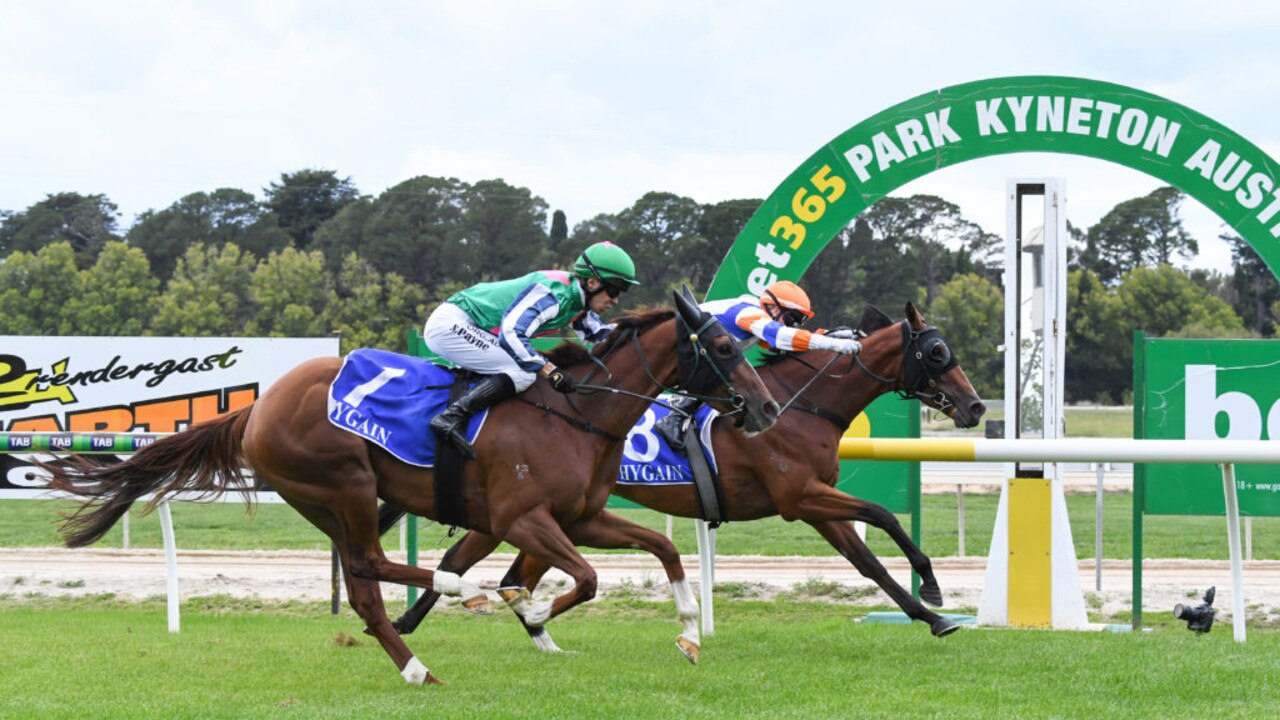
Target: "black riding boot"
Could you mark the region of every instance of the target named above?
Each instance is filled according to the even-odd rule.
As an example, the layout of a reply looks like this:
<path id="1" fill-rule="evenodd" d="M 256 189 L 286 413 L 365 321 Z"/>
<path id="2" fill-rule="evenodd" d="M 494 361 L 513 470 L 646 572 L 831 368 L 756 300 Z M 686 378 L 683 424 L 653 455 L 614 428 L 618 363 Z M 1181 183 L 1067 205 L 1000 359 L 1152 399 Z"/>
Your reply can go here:
<path id="1" fill-rule="evenodd" d="M 506 374 L 497 374 L 483 377 L 445 410 L 430 421 L 429 426 L 439 437 L 451 440 L 460 452 L 467 458 L 475 458 L 474 449 L 465 437 L 467 420 L 470 416 L 503 400 L 513 397 L 517 394 L 512 380 Z"/>
<path id="2" fill-rule="evenodd" d="M 679 396 L 670 402 L 674 410 L 656 423 L 655 430 L 668 441 L 669 446 L 678 451 L 685 449 L 685 440 L 686 421 L 692 422 L 694 414 L 701 403 L 700 399 L 687 396 Z"/>

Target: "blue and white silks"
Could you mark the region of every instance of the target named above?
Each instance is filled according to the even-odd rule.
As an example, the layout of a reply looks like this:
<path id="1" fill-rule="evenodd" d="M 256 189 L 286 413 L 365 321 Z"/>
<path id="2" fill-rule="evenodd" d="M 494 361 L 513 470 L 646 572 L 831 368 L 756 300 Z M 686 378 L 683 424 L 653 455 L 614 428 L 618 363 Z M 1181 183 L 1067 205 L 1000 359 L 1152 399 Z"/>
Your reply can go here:
<path id="1" fill-rule="evenodd" d="M 429 420 L 442 412 L 448 404 L 449 390 L 454 378 L 453 373 L 427 360 L 376 349 L 358 349 L 348 355 L 330 388 L 328 399 L 328 418 L 333 425 L 358 435 L 380 446 L 405 463 L 422 467 L 434 467 L 437 436 L 428 427 Z M 473 443 L 488 415 L 488 409 L 469 417 L 466 436 Z"/>

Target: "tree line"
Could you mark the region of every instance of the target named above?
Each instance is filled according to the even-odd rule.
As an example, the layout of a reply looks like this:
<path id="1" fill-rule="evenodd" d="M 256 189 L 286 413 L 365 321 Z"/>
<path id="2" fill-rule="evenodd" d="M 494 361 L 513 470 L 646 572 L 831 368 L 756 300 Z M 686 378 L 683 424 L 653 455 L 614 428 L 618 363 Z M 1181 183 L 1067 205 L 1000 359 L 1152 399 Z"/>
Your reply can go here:
<path id="1" fill-rule="evenodd" d="M 670 290 L 684 284 L 705 290 L 736 236 L 762 201 L 755 198 L 704 204 L 671 193 L 650 191 L 626 209 L 581 220 L 570 229 L 567 216 L 530 191 L 499 179 L 470 182 L 421 175 L 370 197 L 333 171 L 309 169 L 282 175 L 259 195 L 231 188 L 189 194 L 163 209 L 146 211 L 121 229 L 118 208 L 107 196 L 57 192 L 25 209 L 0 211 L 0 335 L 313 336 L 341 333 L 343 352 L 368 345 L 402 351 L 406 329 L 420 326 L 433 306 L 469 284 L 520 275 L 533 269 L 568 266 L 584 246 L 611 239 L 634 256 L 641 285 L 625 297 L 624 309 L 669 302 Z M 1131 331 L 1140 328 L 1152 336 L 1217 337 L 1273 337 L 1280 312 L 1280 285 L 1251 248 L 1235 235 L 1222 236 L 1233 248 L 1233 274 L 1179 268 L 1199 250 L 1177 212 L 1185 195 L 1169 186 L 1119 204 L 1090 229 L 1070 227 L 1066 389 L 1071 401 L 1124 402 L 1131 388 Z M 981 395 L 994 398 L 1002 393 L 1002 243 L 940 197 L 883 197 L 829 242 L 801 281 L 815 304 L 814 327 L 855 324 L 868 303 L 896 315 L 911 300 L 942 328 Z"/>

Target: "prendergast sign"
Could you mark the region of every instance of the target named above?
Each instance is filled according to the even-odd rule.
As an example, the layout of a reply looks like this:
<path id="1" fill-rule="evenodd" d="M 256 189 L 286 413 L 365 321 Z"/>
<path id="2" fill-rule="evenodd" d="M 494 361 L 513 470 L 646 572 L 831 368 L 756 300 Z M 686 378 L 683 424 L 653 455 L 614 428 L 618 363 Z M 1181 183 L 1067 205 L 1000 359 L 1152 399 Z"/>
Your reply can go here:
<path id="1" fill-rule="evenodd" d="M 0 336 L 0 430 L 7 432 L 58 433 L 173 433 L 209 418 L 248 406 L 290 369 L 309 358 L 338 356 L 339 339 L 95 337 L 38 337 Z M 25 464 L 8 455 L 0 455 L 0 491 L 31 487 Z"/>

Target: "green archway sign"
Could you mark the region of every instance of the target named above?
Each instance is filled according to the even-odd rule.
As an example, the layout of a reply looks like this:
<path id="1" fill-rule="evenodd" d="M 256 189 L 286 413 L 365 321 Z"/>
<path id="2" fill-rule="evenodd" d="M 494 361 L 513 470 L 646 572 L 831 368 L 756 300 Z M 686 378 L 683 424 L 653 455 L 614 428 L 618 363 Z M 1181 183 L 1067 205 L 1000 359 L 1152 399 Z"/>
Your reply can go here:
<path id="1" fill-rule="evenodd" d="M 1056 152 L 1092 157 L 1130 167 L 1167 182 L 1208 207 L 1250 244 L 1274 273 L 1280 270 L 1280 172 L 1275 161 L 1238 134 L 1194 110 L 1149 93 L 1120 85 L 1068 77 L 1028 76 L 985 80 L 948 87 L 913 98 L 875 115 L 840 134 L 798 167 L 763 203 L 735 241 L 708 290 L 708 299 L 722 298 L 747 293 L 756 295 L 773 279 L 798 280 L 827 243 L 867 207 L 902 185 L 943 167 L 988 156 L 1022 152 Z"/>

